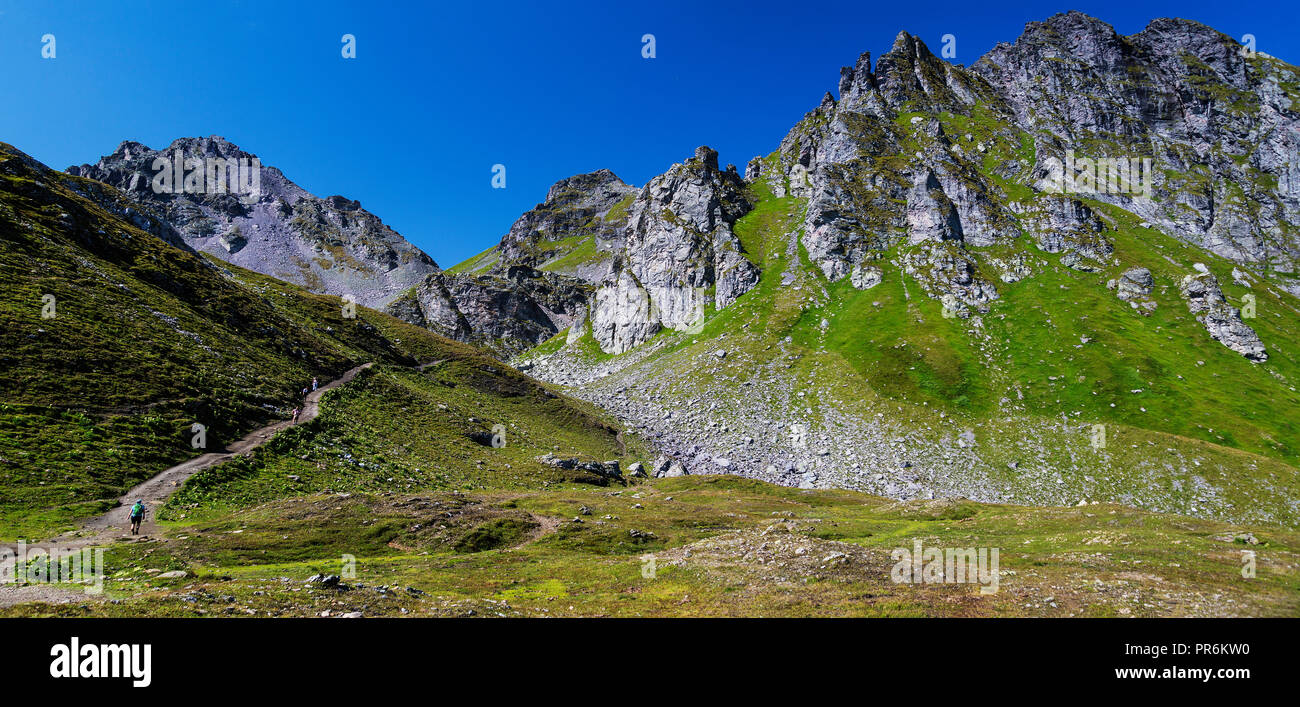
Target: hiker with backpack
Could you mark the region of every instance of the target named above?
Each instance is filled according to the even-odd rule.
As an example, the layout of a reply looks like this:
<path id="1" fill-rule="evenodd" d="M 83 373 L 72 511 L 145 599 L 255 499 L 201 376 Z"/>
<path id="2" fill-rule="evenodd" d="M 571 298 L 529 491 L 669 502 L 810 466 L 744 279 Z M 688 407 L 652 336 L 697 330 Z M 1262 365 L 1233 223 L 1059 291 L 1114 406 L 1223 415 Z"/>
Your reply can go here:
<path id="1" fill-rule="evenodd" d="M 131 525 L 131 531 L 133 535 L 137 535 L 146 510 L 143 500 L 137 500 L 137 502 L 131 507 L 129 517 Z"/>

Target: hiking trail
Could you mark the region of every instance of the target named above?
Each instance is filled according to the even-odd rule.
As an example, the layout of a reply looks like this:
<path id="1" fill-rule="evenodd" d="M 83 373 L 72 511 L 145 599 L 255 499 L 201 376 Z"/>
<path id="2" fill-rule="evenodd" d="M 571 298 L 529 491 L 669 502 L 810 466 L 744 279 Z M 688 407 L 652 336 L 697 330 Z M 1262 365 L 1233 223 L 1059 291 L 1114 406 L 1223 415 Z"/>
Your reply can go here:
<path id="1" fill-rule="evenodd" d="M 349 382 L 363 370 L 372 367 L 372 362 L 351 369 L 338 378 L 321 385 L 305 397 L 297 422 L 290 420 L 282 420 L 254 430 L 218 451 L 206 453 L 166 469 L 132 488 L 118 499 L 118 505 L 106 513 L 84 520 L 80 529 L 63 534 L 47 543 L 66 549 L 106 544 L 116 540 L 153 540 L 152 534 L 156 531 L 155 514 L 173 493 L 179 489 L 188 478 L 200 471 L 248 453 L 269 441 L 278 432 L 310 421 L 319 415 L 319 401 L 326 392 Z M 147 510 L 139 535 L 130 535 L 129 509 L 139 498 L 144 500 Z M 16 543 L 2 543 L 3 546 L 14 547 Z"/>

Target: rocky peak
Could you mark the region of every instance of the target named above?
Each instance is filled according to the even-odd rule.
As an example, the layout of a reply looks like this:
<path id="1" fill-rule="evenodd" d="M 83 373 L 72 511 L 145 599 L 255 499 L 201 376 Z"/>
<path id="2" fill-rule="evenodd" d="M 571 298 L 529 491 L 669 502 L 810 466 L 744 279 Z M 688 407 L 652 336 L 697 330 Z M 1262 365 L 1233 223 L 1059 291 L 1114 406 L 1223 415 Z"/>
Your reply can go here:
<path id="1" fill-rule="evenodd" d="M 1293 96 L 1278 87 L 1300 81 L 1296 68 L 1261 54 L 1247 58 L 1233 38 L 1190 20 L 1157 19 L 1137 34 L 1122 38 L 1109 24 L 1074 11 L 1030 24 L 1014 44 L 1000 44 L 971 67 L 996 89 L 1015 123 L 1035 130 L 1039 162 L 1072 152 L 1090 159 L 1150 157 L 1154 167 L 1149 199 L 1134 199 L 1125 193 L 1099 192 L 1093 197 L 1118 205 L 1182 239 L 1240 263 L 1264 263 L 1294 272 L 1300 255 L 1300 168 L 1293 157 L 1300 148 L 1300 129 Z"/>
<path id="2" fill-rule="evenodd" d="M 108 157 L 100 160 L 106 159 L 129 160 L 133 156 L 150 150 L 151 149 L 139 142 L 129 140 L 124 140 L 119 145 Z M 72 168 L 69 168 L 70 173 Z"/>
<path id="3" fill-rule="evenodd" d="M 838 88 L 840 96 L 839 105 L 862 112 L 877 113 L 876 109 L 871 111 L 869 105 L 879 100 L 876 78 L 872 72 L 872 60 L 870 52 L 863 52 L 853 67 L 841 67 Z M 821 106 L 826 109 L 826 102 L 824 97 Z"/>
<path id="4" fill-rule="evenodd" d="M 849 94 L 859 81 L 865 82 L 868 87 L 874 87 L 874 79 L 871 74 L 871 52 L 862 52 L 854 66 L 847 66 L 841 67 L 838 88 L 841 98 Z"/>
<path id="5" fill-rule="evenodd" d="M 179 138 L 160 151 L 128 140 L 97 162 L 68 168 L 68 173 L 100 181 L 119 189 L 173 228 L 189 247 L 244 267 L 289 281 L 317 292 L 352 296 L 362 305 L 381 306 L 439 269 L 433 260 L 352 200 L 342 196 L 316 198 L 286 178 L 277 168 L 262 165 L 259 158 L 220 136 Z"/>
<path id="6" fill-rule="evenodd" d="M 638 190 L 624 182 L 607 168 L 577 175 L 557 181 L 548 191 L 546 200 L 518 218 L 498 246 L 499 257 L 494 268 L 498 270 L 519 263 L 542 269 L 549 269 L 547 264 L 568 254 L 576 237 L 591 254 L 590 258 L 561 267 L 560 272 L 591 280 L 603 274 L 608 259 L 622 246 L 622 226 L 626 223 L 627 209 Z"/>
<path id="7" fill-rule="evenodd" d="M 718 170 L 718 152 L 707 146 L 701 146 L 696 148 L 694 158 L 697 162 L 714 171 Z"/>
<path id="8" fill-rule="evenodd" d="M 519 217 L 495 248 L 459 268 L 457 273 L 436 273 L 387 307 L 390 314 L 454 338 L 475 342 L 503 355 L 512 355 L 547 339 L 585 317 L 593 283 L 603 277 L 622 248 L 628 208 L 638 191 L 606 168 L 561 179 L 548 188 L 546 200 Z"/>
<path id="9" fill-rule="evenodd" d="M 895 110 L 911 109 L 937 112 L 959 110 L 973 102 L 969 89 L 952 83 L 961 83 L 952 74 L 951 65 L 934 55 L 924 42 L 904 31 L 898 34 L 891 49 L 877 60 L 874 76 L 874 81 L 885 103 Z"/>
<path id="10" fill-rule="evenodd" d="M 1029 45 L 1050 46 L 1062 51 L 1064 55 L 1077 58 L 1100 58 L 1113 53 L 1124 43 L 1111 25 L 1081 12 L 1072 10 L 1052 16 L 1042 22 L 1028 22 L 1016 45 Z"/>
<path id="11" fill-rule="evenodd" d="M 549 188 L 544 206 L 554 206 L 576 195 L 586 195 L 590 193 L 607 197 L 612 194 L 623 195 L 633 188 L 626 184 L 609 169 L 603 168 L 593 172 L 577 175 L 559 180 Z"/>

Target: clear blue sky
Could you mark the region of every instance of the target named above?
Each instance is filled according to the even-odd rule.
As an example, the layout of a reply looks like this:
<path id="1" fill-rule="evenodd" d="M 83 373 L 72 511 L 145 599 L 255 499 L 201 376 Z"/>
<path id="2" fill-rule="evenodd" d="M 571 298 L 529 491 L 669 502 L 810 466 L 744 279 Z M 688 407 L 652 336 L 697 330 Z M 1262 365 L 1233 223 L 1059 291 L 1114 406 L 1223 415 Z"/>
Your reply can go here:
<path id="1" fill-rule="evenodd" d="M 741 168 L 750 157 L 770 152 L 798 118 L 837 85 L 838 70 L 866 50 L 879 57 L 903 28 L 938 51 L 944 33 L 957 36 L 957 62 L 968 65 L 999 41 L 1014 41 L 1026 23 L 1074 8 L 1109 22 L 1123 35 L 1139 31 L 1154 17 L 1192 18 L 1236 37 L 1254 33 L 1258 50 L 1300 63 L 1297 13 L 1293 0 L 1270 2 L 983 2 L 659 1 L 415 3 L 247 0 L 163 1 L 0 1 L 0 137 L 56 169 L 95 160 L 129 138 L 159 149 L 178 136 L 223 135 L 315 194 L 352 197 L 447 267 L 496 243 L 517 216 L 543 199 L 548 185 L 565 176 L 606 167 L 638 186 L 705 143 Z M 357 59 L 340 57 L 341 37 L 348 32 L 357 37 Z M 492 165 L 507 167 L 507 189 L 491 189 Z M 41 36 L 55 34 L 57 58 L 41 59 Z M 641 36 L 655 34 L 657 58 L 643 59 Z"/>

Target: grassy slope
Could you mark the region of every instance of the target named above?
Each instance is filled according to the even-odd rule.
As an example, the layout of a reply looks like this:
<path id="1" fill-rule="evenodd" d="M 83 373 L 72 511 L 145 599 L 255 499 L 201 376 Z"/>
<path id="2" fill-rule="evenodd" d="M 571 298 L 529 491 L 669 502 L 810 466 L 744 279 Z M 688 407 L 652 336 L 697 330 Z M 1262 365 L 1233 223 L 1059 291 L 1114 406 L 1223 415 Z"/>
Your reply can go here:
<path id="1" fill-rule="evenodd" d="M 174 496 L 160 517 L 191 522 L 276 498 L 324 492 L 371 493 L 425 489 L 534 489 L 568 482 L 607 483 L 592 475 L 562 471 L 535 460 L 547 452 L 591 461 L 622 460 L 625 466 L 646 456 L 646 451 L 632 443 L 625 449 L 615 427 L 586 405 L 555 395 L 520 374 L 481 355 L 463 353 L 423 372 L 388 365 L 365 373 L 352 384 L 332 394 L 320 417 L 277 438 L 247 459 L 199 473 Z M 484 433 L 488 439 L 495 425 L 505 426 L 504 447 L 494 447 L 471 440 L 470 433 Z"/>
<path id="2" fill-rule="evenodd" d="M 494 265 L 499 258 L 499 248 L 495 245 L 482 252 L 445 270 L 450 274 L 483 274 Z"/>
<path id="3" fill-rule="evenodd" d="M 540 271 L 564 274 L 571 274 L 579 267 L 596 263 L 608 258 L 609 254 L 598 250 L 595 236 L 591 234 L 581 234 L 557 240 L 542 240 L 535 245 L 535 252 L 548 255 L 537 265 Z M 500 259 L 500 246 L 494 246 L 446 270 L 450 274 L 486 275 L 493 266 L 497 265 Z"/>

